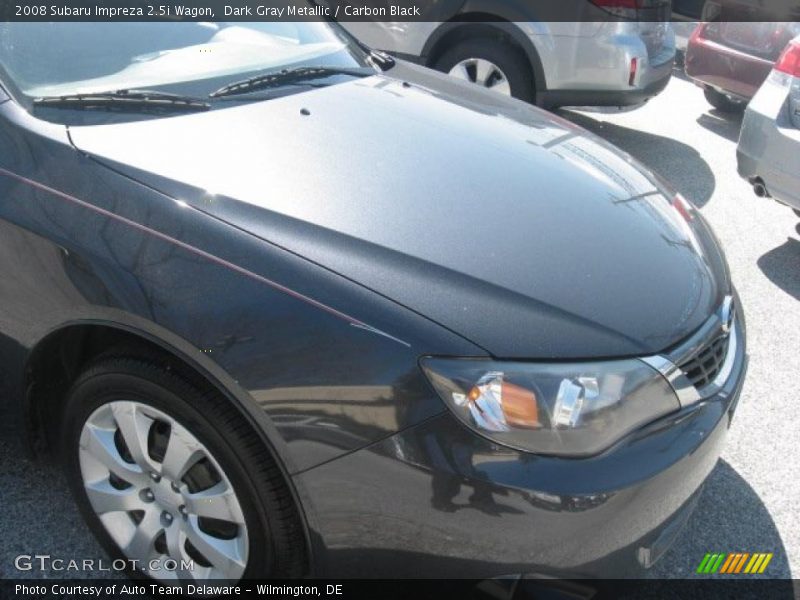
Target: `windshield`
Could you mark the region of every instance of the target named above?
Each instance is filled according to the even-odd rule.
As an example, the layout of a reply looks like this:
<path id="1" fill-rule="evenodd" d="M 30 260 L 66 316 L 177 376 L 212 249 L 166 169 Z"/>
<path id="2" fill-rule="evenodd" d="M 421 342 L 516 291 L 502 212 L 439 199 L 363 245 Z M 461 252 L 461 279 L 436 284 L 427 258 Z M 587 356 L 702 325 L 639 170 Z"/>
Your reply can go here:
<path id="1" fill-rule="evenodd" d="M 284 23 L 0 23 L 0 65 L 20 93 L 33 98 L 92 93 L 124 89 L 159 89 L 186 94 L 205 95 L 225 84 L 248 76 L 283 68 L 308 65 L 327 67 L 363 67 L 366 63 L 364 53 L 335 26 L 320 22 Z"/>

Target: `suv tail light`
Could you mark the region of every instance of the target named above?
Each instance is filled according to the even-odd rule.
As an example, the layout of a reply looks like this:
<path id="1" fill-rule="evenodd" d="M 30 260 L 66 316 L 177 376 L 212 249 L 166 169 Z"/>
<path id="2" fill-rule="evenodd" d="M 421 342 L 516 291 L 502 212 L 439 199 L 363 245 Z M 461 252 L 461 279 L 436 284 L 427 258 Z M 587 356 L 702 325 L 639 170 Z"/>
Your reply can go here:
<path id="1" fill-rule="evenodd" d="M 632 57 L 630 63 L 629 69 L 629 73 L 628 86 L 634 86 L 637 72 L 638 60 L 636 57 Z"/>
<path id="2" fill-rule="evenodd" d="M 795 77 L 800 77 L 800 43 L 796 42 L 791 42 L 786 47 L 776 63 L 774 68 L 778 71 L 788 74 Z"/>

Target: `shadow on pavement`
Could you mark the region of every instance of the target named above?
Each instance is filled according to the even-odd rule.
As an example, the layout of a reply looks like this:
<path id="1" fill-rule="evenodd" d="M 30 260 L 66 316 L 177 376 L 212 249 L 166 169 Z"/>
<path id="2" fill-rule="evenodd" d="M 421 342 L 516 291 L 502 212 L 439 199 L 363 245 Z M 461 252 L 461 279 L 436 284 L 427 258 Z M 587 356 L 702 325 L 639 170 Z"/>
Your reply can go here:
<path id="1" fill-rule="evenodd" d="M 663 177 L 683 195 L 699 207 L 704 206 L 711 197 L 716 185 L 716 179 L 709 165 L 693 147 L 671 138 L 656 135 L 598 120 L 588 116 L 567 111 L 562 111 L 563 116 L 621 148 Z"/>
<path id="2" fill-rule="evenodd" d="M 771 250 L 760 257 L 757 262 L 758 266 L 767 278 L 777 286 L 796 299 L 800 301 L 800 240 L 788 238 L 785 243 Z"/>
<path id="3" fill-rule="evenodd" d="M 673 546 L 648 574 L 648 578 L 656 579 L 698 577 L 727 578 L 742 578 L 742 575 L 697 575 L 695 571 L 706 553 L 755 552 L 774 553 L 773 558 L 762 575 L 747 575 L 746 578 L 779 579 L 790 579 L 792 576 L 782 539 L 772 518 L 758 495 L 742 477 L 725 460 L 721 460 L 707 480 L 696 509 L 685 528 Z"/>
<path id="4" fill-rule="evenodd" d="M 716 109 L 712 109 L 696 118 L 697 123 L 705 129 L 734 143 L 738 143 L 739 134 L 743 117 L 743 113 L 727 113 Z"/>
<path id="5" fill-rule="evenodd" d="M 688 82 L 692 82 L 692 80 L 685 72 L 684 67 L 681 63 L 680 66 L 676 58 L 676 63 L 673 68 L 672 73 L 672 77 Z M 698 91 L 702 90 L 698 87 Z"/>

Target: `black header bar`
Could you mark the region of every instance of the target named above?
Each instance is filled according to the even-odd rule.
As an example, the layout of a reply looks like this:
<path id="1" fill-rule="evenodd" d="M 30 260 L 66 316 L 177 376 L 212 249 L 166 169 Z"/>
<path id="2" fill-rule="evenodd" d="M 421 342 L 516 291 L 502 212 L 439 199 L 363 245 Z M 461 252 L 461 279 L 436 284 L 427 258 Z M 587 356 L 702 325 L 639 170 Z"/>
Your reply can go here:
<path id="1" fill-rule="evenodd" d="M 672 3 L 668 0 L 151 0 L 0 0 L 0 21 L 7 21 L 263 21 L 303 21 L 329 19 L 344 21 L 409 21 L 432 22 L 489 20 L 555 22 L 703 20 L 734 21 L 800 21 L 800 0 L 677 0 Z M 685 14 L 672 13 L 673 8 Z"/>

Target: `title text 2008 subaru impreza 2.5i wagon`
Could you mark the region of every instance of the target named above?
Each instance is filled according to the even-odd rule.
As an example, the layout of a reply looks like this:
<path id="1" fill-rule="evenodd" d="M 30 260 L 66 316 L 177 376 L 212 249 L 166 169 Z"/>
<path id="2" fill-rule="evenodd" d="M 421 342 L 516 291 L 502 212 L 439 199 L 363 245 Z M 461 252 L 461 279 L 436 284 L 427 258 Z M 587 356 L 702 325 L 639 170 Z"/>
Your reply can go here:
<path id="1" fill-rule="evenodd" d="M 59 457 L 85 520 L 108 552 L 159 579 L 323 575 L 488 577 L 519 574 L 610 576 L 653 563 L 676 536 L 717 458 L 745 376 L 744 322 L 721 249 L 699 212 L 652 173 L 583 129 L 527 105 L 361 48 L 334 24 L 43 24 L 0 24 L 0 353 L 7 413 L 19 410 L 33 447 Z"/>

